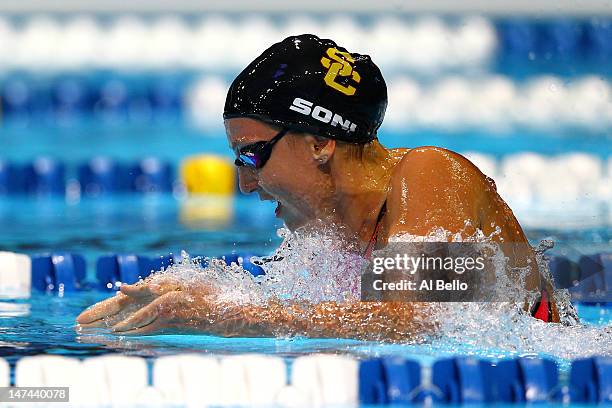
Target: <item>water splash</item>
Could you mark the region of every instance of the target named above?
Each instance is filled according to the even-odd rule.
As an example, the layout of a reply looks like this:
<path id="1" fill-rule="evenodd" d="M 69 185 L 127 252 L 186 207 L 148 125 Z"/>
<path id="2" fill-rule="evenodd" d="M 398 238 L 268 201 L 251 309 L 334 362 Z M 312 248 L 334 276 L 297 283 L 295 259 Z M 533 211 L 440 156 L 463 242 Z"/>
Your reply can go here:
<path id="1" fill-rule="evenodd" d="M 511 276 L 520 276 L 517 280 L 509 279 L 506 262 L 497 262 L 495 269 L 498 289 L 501 288 L 514 301 L 496 302 L 466 302 L 444 303 L 440 304 L 436 318 L 439 323 L 439 337 L 432 340 L 432 345 L 448 347 L 449 343 L 458 346 L 463 350 L 470 349 L 482 354 L 521 355 L 534 353 L 543 354 L 565 359 L 571 359 L 594 355 L 612 355 L 612 325 L 600 327 L 580 323 L 575 309 L 571 303 L 569 293 L 566 289 L 555 289 L 553 295 L 559 311 L 560 323 L 552 324 L 533 318 L 523 310 L 524 299 L 533 300 L 538 293 L 528 292 L 525 288 L 525 270 Z M 439 229 L 424 237 L 406 235 L 394 237 L 393 241 L 410 242 L 436 242 L 445 241 L 478 242 L 490 249 L 492 236 L 485 236 L 480 230 L 468 238 Z M 552 281 L 552 276 L 547 262 L 544 258 L 544 252 L 554 246 L 553 240 L 542 240 L 534 250 L 539 272 L 546 281 Z"/>
<path id="2" fill-rule="evenodd" d="M 328 226 L 320 225 L 316 227 L 302 228 L 292 233 L 283 227 L 277 231 L 278 236 L 284 240 L 271 257 L 253 257 L 249 260 L 265 269 L 265 275 L 254 277 L 239 264 L 234 263 L 228 264 L 222 259 L 206 258 L 208 265 L 202 269 L 200 259 L 191 259 L 186 252 L 182 252 L 182 261 L 157 274 L 172 274 L 187 285 L 206 282 L 214 286 L 219 300 L 232 302 L 238 304 L 263 304 L 271 299 L 283 301 L 318 303 L 326 301 L 342 302 L 359 300 L 360 290 L 360 274 L 366 263 L 354 247 L 347 245 L 337 230 Z"/>
<path id="3" fill-rule="evenodd" d="M 227 265 L 222 259 L 210 259 L 207 267 L 203 268 L 185 253 L 182 261 L 162 272 L 172 274 L 188 284 L 206 282 L 214 287 L 219 301 L 240 304 L 264 305 L 272 299 L 283 302 L 315 304 L 328 301 L 353 303 L 359 300 L 361 272 L 367 262 L 358 255 L 357 248 L 347 245 L 335 229 L 319 226 L 315 228 L 303 229 L 293 232 L 281 228 L 277 234 L 284 240 L 272 256 L 251 259 L 262 266 L 266 274 L 256 278 L 237 264 Z M 580 323 L 570 302 L 568 290 L 555 290 L 554 294 L 561 318 L 561 324 L 545 323 L 528 315 L 523 309 L 525 298 L 532 299 L 537 295 L 525 290 L 525 271 L 518 271 L 518 279 L 509 279 L 506 264 L 500 260 L 495 269 L 498 281 L 513 301 L 497 302 L 442 303 L 431 305 L 424 322 L 430 325 L 433 320 L 437 325 L 437 335 L 417 339 L 427 341 L 433 349 L 473 350 L 476 354 L 505 355 L 538 353 L 563 358 L 573 358 L 592 355 L 612 355 L 612 326 L 597 327 Z M 405 235 L 393 237 L 389 241 L 402 242 L 478 242 L 491 250 L 492 239 L 499 231 L 487 236 L 480 231 L 468 237 L 438 229 L 426 237 Z M 538 267 L 545 278 L 550 280 L 550 272 L 542 254 L 553 245 L 551 241 L 542 241 L 535 250 Z M 399 342 L 414 343 L 416 338 L 410 337 Z"/>

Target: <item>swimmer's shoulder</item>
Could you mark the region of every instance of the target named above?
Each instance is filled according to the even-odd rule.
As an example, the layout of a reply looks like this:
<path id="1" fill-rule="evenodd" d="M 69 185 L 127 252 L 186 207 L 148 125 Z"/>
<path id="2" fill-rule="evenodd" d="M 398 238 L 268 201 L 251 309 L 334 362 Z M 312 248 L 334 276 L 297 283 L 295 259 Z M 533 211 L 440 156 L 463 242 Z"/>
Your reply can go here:
<path id="1" fill-rule="evenodd" d="M 394 179 L 407 177 L 415 179 L 422 177 L 428 178 L 434 175 L 445 175 L 452 176 L 452 181 L 460 185 L 466 182 L 471 182 L 485 180 L 486 176 L 475 165 L 462 155 L 453 151 L 441 147 L 433 146 L 422 146 L 409 149 L 391 149 L 392 154 L 399 158 L 391 174 L 391 182 Z"/>
<path id="2" fill-rule="evenodd" d="M 426 234 L 434 227 L 440 227 L 450 230 L 458 230 L 463 227 L 465 220 L 477 220 L 479 216 L 478 208 L 482 198 L 483 184 L 487 179 L 474 164 L 458 153 L 437 146 L 421 146 L 406 151 L 394 167 L 390 177 L 387 204 L 389 215 L 387 221 L 390 234 L 405 232 L 420 234 Z"/>

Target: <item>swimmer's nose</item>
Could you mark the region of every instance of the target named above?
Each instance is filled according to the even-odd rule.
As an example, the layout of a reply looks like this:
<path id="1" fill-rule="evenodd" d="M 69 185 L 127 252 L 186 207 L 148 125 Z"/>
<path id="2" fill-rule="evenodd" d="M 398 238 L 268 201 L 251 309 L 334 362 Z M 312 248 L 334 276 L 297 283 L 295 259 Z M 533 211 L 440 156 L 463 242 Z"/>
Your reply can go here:
<path id="1" fill-rule="evenodd" d="M 253 170 L 243 167 L 239 167 L 238 173 L 239 179 L 239 187 L 241 192 L 245 194 L 249 194 L 257 190 L 258 186 L 258 180 Z"/>

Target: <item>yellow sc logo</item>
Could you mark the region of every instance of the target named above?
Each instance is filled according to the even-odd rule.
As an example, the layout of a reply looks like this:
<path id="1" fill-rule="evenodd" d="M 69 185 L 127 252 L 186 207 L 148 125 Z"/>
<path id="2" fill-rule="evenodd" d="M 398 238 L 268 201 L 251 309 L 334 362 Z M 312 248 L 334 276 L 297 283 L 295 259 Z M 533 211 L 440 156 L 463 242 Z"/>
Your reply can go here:
<path id="1" fill-rule="evenodd" d="M 329 58 L 322 56 L 321 63 L 328 71 L 324 78 L 325 83 L 329 86 L 346 95 L 351 96 L 355 94 L 356 88 L 350 85 L 346 86 L 334 81 L 338 75 L 345 77 L 351 76 L 354 82 L 359 83 L 361 79 L 359 73 L 355 71 L 351 65 L 354 61 L 350 54 L 350 53 L 337 50 L 336 48 L 331 47 L 327 49 L 326 53 Z"/>

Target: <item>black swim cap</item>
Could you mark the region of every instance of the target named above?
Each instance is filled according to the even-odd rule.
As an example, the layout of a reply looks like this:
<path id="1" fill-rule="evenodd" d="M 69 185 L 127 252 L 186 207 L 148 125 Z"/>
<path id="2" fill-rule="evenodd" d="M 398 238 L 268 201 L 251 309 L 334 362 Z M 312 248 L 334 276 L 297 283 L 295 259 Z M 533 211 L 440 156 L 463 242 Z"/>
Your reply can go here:
<path id="1" fill-rule="evenodd" d="M 259 119 L 272 124 L 289 127 L 293 129 L 352 143 L 366 143 L 376 138 L 376 133 L 382 122 L 387 104 L 387 93 L 386 84 L 379 69 L 368 55 L 349 53 L 330 39 L 321 39 L 314 35 L 305 34 L 290 37 L 271 46 L 244 69 L 232 83 L 225 102 L 224 119 L 247 117 Z"/>

